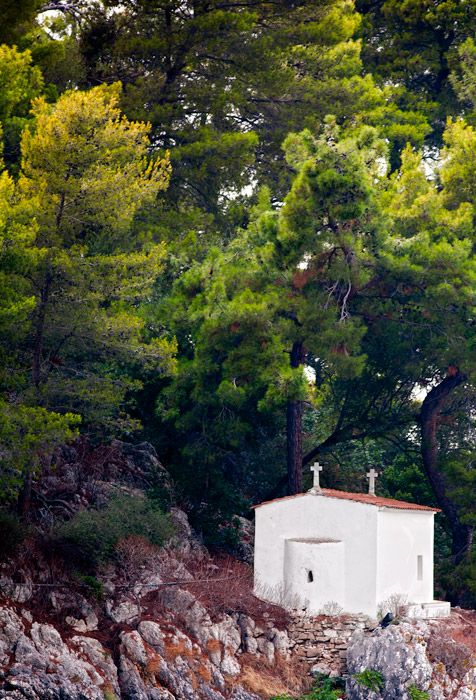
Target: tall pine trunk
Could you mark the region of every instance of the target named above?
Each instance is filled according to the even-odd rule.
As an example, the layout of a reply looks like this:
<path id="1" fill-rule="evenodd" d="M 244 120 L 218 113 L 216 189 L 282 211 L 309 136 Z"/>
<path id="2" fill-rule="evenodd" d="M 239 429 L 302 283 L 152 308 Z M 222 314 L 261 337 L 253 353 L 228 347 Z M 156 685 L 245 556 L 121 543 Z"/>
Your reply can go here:
<path id="1" fill-rule="evenodd" d="M 44 333 L 47 311 L 50 300 L 50 294 L 53 277 L 50 261 L 48 261 L 45 270 L 45 274 L 43 284 L 41 288 L 40 297 L 37 309 L 36 320 L 34 324 L 33 358 L 32 363 L 32 377 L 35 388 L 38 390 L 42 381 L 41 370 L 44 340 Z M 66 196 L 63 191 L 60 196 L 58 207 L 55 218 L 55 234 L 60 237 L 61 226 L 66 202 Z"/>
<path id="2" fill-rule="evenodd" d="M 288 493 L 291 495 L 302 492 L 302 400 L 289 400 L 287 404 L 287 459 Z M 293 345 L 291 352 L 290 358 L 291 368 L 299 368 L 304 362 L 305 352 L 302 342 L 296 341 Z"/>
<path id="3" fill-rule="evenodd" d="M 446 404 L 451 394 L 467 377 L 458 370 L 449 375 L 430 391 L 423 402 L 420 413 L 420 424 L 422 440 L 422 457 L 424 469 L 436 498 L 439 506 L 445 514 L 451 531 L 452 541 L 452 552 L 455 564 L 462 561 L 471 548 L 473 537 L 473 528 L 461 522 L 457 505 L 448 497 L 446 482 L 438 464 L 438 429 L 442 410 Z"/>
<path id="4" fill-rule="evenodd" d="M 33 325 L 34 329 L 32 360 L 32 379 L 35 389 L 39 392 L 42 381 L 42 363 L 44 343 L 44 335 L 52 278 L 50 272 L 47 272 L 45 277 L 38 304 L 36 318 Z M 17 509 L 20 515 L 27 518 L 30 508 L 33 483 L 33 476 L 31 467 L 27 466 L 24 473 L 22 486 L 17 503 Z"/>
<path id="5" fill-rule="evenodd" d="M 51 282 L 51 274 L 48 272 L 45 277 L 44 285 L 41 291 L 40 300 L 38 306 L 36 318 L 34 325 L 35 330 L 33 347 L 32 370 L 32 377 L 35 388 L 39 389 L 41 382 L 41 368 L 43 351 L 44 331 L 46 319 L 47 307 L 49 302 L 49 298 Z"/>

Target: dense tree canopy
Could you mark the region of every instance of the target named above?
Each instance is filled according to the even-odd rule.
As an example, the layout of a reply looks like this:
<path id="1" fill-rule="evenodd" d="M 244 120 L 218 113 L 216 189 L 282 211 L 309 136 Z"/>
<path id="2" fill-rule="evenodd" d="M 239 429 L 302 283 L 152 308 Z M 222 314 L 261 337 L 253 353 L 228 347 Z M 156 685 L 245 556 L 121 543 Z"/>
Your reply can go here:
<path id="1" fill-rule="evenodd" d="M 452 554 L 441 566 L 440 587 L 455 600 L 472 602 L 476 598 L 475 509 L 469 494 L 474 485 L 475 334 L 474 330 L 476 166 L 476 50 L 474 40 L 475 2 L 309 0 L 265 2 L 146 0 L 0 1 L 0 117 L 2 152 L 0 183 L 0 451 L 3 503 L 17 503 L 27 518 L 30 488 L 43 461 L 58 445 L 82 433 L 97 441 L 125 435 L 154 442 L 176 482 L 176 493 L 206 536 L 223 546 L 230 518 L 268 495 L 303 490 L 307 479 L 304 469 L 317 456 L 324 461 L 326 483 L 359 491 L 369 460 L 385 468 L 381 483 L 388 494 L 424 500 L 442 508 L 442 550 Z"/>

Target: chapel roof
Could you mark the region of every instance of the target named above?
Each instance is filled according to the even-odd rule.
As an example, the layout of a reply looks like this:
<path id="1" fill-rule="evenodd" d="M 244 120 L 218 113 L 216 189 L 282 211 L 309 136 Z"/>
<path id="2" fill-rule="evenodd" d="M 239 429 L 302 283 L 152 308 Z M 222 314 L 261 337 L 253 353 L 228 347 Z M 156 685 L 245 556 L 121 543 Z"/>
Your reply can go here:
<path id="1" fill-rule="evenodd" d="M 404 510 L 411 510 L 435 512 L 441 512 L 438 508 L 421 505 L 414 503 L 362 493 L 356 493 L 330 489 L 322 489 L 321 495 L 326 497 L 353 501 L 375 506 Z M 258 504 L 252 507 L 255 509 L 268 504 L 302 497 L 310 494 L 307 492 L 275 499 Z"/>

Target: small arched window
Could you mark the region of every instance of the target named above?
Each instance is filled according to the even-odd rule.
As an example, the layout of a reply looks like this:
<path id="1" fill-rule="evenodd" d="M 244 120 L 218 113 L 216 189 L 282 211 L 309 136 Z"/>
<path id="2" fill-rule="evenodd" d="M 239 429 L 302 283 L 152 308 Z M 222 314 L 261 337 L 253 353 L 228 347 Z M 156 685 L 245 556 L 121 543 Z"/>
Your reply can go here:
<path id="1" fill-rule="evenodd" d="M 314 580 L 313 574 L 312 570 L 308 570 L 307 575 L 307 579 L 309 583 L 312 583 Z"/>

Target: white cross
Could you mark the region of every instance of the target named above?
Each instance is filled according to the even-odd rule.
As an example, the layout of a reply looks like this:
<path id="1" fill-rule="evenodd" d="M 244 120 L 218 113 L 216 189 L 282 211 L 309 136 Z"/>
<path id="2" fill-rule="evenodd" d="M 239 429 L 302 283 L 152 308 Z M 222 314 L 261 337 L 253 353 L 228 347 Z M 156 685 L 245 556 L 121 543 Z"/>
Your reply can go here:
<path id="1" fill-rule="evenodd" d="M 313 472 L 313 486 L 310 492 L 316 494 L 321 493 L 321 489 L 319 481 L 319 474 L 324 468 L 317 462 L 309 469 Z"/>
<path id="2" fill-rule="evenodd" d="M 379 475 L 374 468 L 371 468 L 367 474 L 366 475 L 369 480 L 369 494 L 375 496 L 375 480 Z"/>

